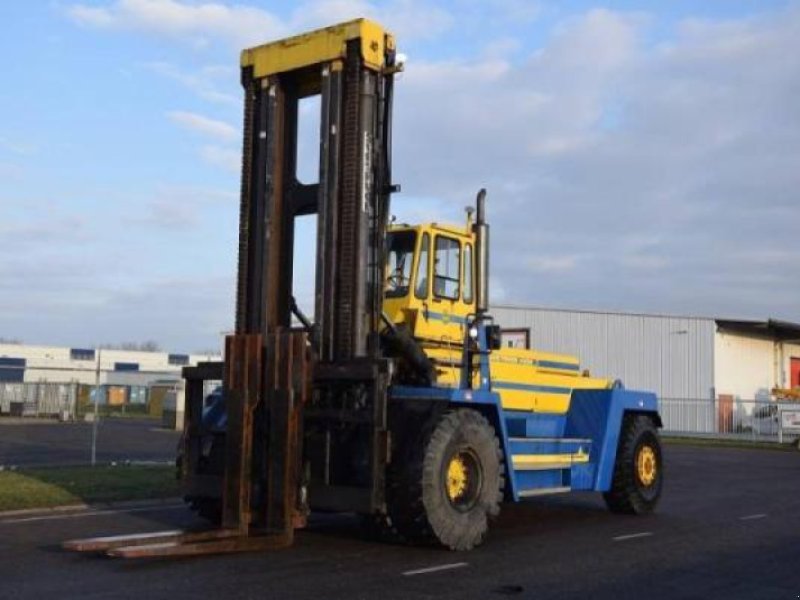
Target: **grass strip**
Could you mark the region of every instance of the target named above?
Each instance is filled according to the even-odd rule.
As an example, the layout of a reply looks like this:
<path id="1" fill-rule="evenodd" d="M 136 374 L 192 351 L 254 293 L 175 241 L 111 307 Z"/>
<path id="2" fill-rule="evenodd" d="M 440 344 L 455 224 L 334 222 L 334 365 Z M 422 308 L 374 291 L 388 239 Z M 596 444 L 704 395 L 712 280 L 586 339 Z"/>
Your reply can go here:
<path id="1" fill-rule="evenodd" d="M 0 472 L 0 511 L 34 508 L 44 508 L 83 503 L 89 504 L 94 503 L 171 497 L 180 495 L 179 483 L 175 478 L 174 466 L 88 466 L 61 468 L 34 468 Z"/>

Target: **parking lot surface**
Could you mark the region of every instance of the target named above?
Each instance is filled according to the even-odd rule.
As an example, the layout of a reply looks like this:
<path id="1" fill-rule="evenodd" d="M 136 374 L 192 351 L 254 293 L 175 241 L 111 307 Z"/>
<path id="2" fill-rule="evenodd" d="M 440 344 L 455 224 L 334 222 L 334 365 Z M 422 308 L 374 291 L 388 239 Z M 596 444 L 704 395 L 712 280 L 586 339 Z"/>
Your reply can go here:
<path id="1" fill-rule="evenodd" d="M 68 465 L 87 464 L 91 457 L 92 424 L 84 422 L 74 423 L 59 423 L 52 421 L 5 421 L 0 418 L 0 465 L 31 466 Z M 98 423 L 97 460 L 102 463 L 130 460 L 139 461 L 170 461 L 174 460 L 180 433 L 161 428 L 159 420 L 126 418 L 107 418 Z"/>
<path id="2" fill-rule="evenodd" d="M 796 599 L 800 593 L 800 453 L 667 445 L 666 450 L 667 486 L 657 514 L 649 517 L 624 517 L 607 513 L 600 497 L 594 494 L 568 495 L 505 507 L 484 545 L 469 553 L 370 542 L 362 536 L 353 515 L 316 516 L 291 549 L 273 552 L 171 560 L 131 562 L 65 553 L 58 545 L 65 539 L 95 535 L 152 531 L 199 524 L 181 504 L 110 511 L 33 515 L 0 519 L 0 598 L 66 598 L 194 599 L 199 598 L 503 598 L 755 598 Z"/>

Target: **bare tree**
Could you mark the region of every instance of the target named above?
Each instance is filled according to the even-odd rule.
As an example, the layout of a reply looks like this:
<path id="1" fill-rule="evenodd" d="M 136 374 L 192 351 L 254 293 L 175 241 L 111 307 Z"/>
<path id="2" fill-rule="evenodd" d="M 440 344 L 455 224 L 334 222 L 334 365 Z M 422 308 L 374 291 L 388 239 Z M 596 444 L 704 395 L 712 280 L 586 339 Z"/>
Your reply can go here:
<path id="1" fill-rule="evenodd" d="M 149 340 L 141 342 L 124 342 L 115 344 L 111 343 L 99 344 L 101 349 L 121 350 L 130 351 L 159 352 L 161 349 L 158 343 L 152 340 Z"/>
<path id="2" fill-rule="evenodd" d="M 211 356 L 216 356 L 220 355 L 220 350 L 212 348 L 206 348 L 193 351 L 192 354 L 196 355 Z"/>

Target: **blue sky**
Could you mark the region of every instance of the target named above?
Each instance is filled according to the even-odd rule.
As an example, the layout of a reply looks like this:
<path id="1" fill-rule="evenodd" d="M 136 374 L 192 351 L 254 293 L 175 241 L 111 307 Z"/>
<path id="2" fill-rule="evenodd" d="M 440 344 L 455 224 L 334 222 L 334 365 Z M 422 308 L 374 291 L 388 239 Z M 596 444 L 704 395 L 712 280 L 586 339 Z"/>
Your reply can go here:
<path id="1" fill-rule="evenodd" d="M 800 89 L 800 5 L 790 2 L 528 2 L 509 0 L 447 2 L 322 0 L 297 3 L 161 0 L 61 1 L 1 4 L 0 172 L 0 336 L 30 343 L 85 345 L 108 342 L 154 340 L 174 351 L 216 348 L 233 315 L 241 106 L 237 65 L 241 47 L 361 15 L 377 18 L 396 33 L 409 64 L 397 83 L 395 177 L 404 186 L 393 207 L 400 220 L 457 220 L 479 186 L 488 186 L 494 231 L 493 286 L 496 300 L 523 304 L 800 320 L 800 243 L 797 238 L 800 131 L 795 102 Z M 302 246 L 300 266 L 311 264 L 307 246 Z M 308 282 L 301 282 L 299 294 L 308 296 Z"/>

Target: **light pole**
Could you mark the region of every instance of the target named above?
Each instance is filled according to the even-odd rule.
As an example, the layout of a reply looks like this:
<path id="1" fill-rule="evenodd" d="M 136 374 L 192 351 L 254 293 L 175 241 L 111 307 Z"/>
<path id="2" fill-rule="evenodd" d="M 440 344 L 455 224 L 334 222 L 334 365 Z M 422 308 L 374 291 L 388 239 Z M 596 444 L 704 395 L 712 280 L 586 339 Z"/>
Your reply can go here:
<path id="1" fill-rule="evenodd" d="M 94 412 L 92 423 L 91 459 L 91 464 L 94 468 L 96 464 L 96 452 L 98 425 L 99 418 L 98 413 L 100 379 L 101 361 L 101 349 L 97 348 L 96 373 L 94 391 L 94 400 L 93 404 Z"/>

